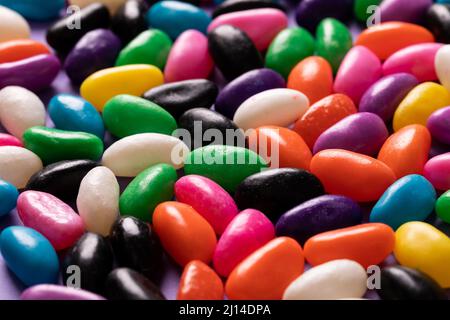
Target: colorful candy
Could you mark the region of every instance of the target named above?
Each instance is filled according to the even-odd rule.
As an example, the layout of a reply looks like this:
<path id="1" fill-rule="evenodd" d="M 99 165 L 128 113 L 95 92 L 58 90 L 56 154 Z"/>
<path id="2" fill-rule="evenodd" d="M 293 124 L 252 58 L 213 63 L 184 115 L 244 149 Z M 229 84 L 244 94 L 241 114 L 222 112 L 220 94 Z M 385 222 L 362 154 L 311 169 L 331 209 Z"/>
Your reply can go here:
<path id="1" fill-rule="evenodd" d="M 50 54 L 51 52 L 47 46 L 39 42 L 29 39 L 18 39 L 4 42 L 0 42 L 0 63 L 11 62 L 20 60 L 28 58 L 36 55 L 43 54 Z"/>
<path id="2" fill-rule="evenodd" d="M 450 145 L 450 133 L 449 129 L 450 119 L 450 107 L 446 107 L 441 109 L 440 109 L 431 114 L 431 115 L 428 119 L 427 123 L 427 127 L 431 134 L 433 138 L 445 144 Z"/>
<path id="3" fill-rule="evenodd" d="M 11 0 L 0 0 L 0 4 L 9 8 L 16 11 L 25 17 L 32 20 L 43 21 L 47 21 L 57 17 L 62 9 L 64 8 L 65 4 L 65 0 L 44 0 L 37 2 L 33 0 L 23 0 L 19 1 Z"/>
<path id="4" fill-rule="evenodd" d="M 12 184 L 19 189 L 24 188 L 29 180 L 31 176 L 43 168 L 43 165 L 41 160 L 36 154 L 29 150 L 21 147 L 11 146 L 2 146 L 0 149 L 0 178 Z"/>
<path id="5" fill-rule="evenodd" d="M 0 133 L 0 146 L 12 146 L 23 147 L 21 140 L 11 135 L 4 133 Z"/>
<path id="6" fill-rule="evenodd" d="M 216 6 L 214 10 L 212 15 L 214 18 L 223 14 L 240 11 L 263 8 L 273 8 L 285 11 L 284 6 L 276 2 L 272 2 L 271 0 L 226 0 Z"/>
<path id="7" fill-rule="evenodd" d="M 407 0 L 386 0 L 381 3 L 380 8 L 380 14 L 382 21 L 396 21 L 417 22 L 422 20 L 424 16 L 425 10 L 432 4 L 432 0 L 418 0 L 413 3 Z"/>
<path id="8" fill-rule="evenodd" d="M 424 175 L 433 185 L 436 189 L 445 191 L 450 189 L 450 152 L 448 152 L 432 158 L 425 164 L 424 169 Z"/>
<path id="9" fill-rule="evenodd" d="M 86 300 L 104 300 L 104 298 L 96 294 L 80 289 L 76 289 L 71 287 L 67 287 L 58 285 L 44 284 L 33 286 L 23 291 L 20 297 L 21 300 Z"/>
<path id="10" fill-rule="evenodd" d="M 450 220 L 450 191 L 447 191 L 439 197 L 436 203 L 436 207 L 435 209 L 438 216 L 444 221 L 448 223 Z"/>
<path id="11" fill-rule="evenodd" d="M 0 6 L 0 42 L 18 39 L 26 39 L 30 37 L 31 30 L 29 25 L 27 21 L 19 14 L 15 11 L 11 10 L 8 8 L 1 5 Z"/>
<path id="12" fill-rule="evenodd" d="M 445 45 L 440 48 L 437 52 L 435 58 L 435 70 L 437 75 L 440 82 L 447 90 L 450 89 L 450 78 L 449 74 L 450 66 L 450 47 L 449 45 Z"/>
<path id="13" fill-rule="evenodd" d="M 8 214 L 16 207 L 17 199 L 19 195 L 19 193 L 16 187 L 8 182 L 0 179 L 0 217 Z"/>
<path id="14" fill-rule="evenodd" d="M 331 17 L 342 21 L 346 21 L 351 17 L 353 9 L 353 1 L 349 0 L 338 0 L 334 1 L 322 0 L 306 0 L 299 3 L 298 7 L 296 8 L 295 17 L 298 24 L 306 28 L 312 32 L 314 32 L 317 26 L 324 18 Z"/>
<path id="15" fill-rule="evenodd" d="M 436 3 L 436 4 L 431 5 L 428 9 L 426 13 L 426 23 L 429 30 L 433 33 L 435 37 L 437 42 L 445 43 L 449 43 L 450 41 L 449 35 L 447 31 L 449 27 L 450 19 L 450 11 L 448 5 Z"/>

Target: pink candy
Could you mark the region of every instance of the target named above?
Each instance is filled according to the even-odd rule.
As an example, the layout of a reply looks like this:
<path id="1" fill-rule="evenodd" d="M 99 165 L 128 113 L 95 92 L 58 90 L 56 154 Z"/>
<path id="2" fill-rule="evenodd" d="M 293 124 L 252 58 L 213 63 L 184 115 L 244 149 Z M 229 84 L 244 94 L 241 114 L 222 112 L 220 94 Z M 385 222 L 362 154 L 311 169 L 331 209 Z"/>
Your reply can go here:
<path id="1" fill-rule="evenodd" d="M 12 146 L 23 147 L 23 145 L 21 141 L 17 138 L 11 135 L 3 133 L 0 133 L 0 146 Z"/>
<path id="2" fill-rule="evenodd" d="M 436 189 L 444 191 L 450 190 L 450 152 L 431 158 L 425 165 L 424 170 L 424 175 L 433 185 Z"/>

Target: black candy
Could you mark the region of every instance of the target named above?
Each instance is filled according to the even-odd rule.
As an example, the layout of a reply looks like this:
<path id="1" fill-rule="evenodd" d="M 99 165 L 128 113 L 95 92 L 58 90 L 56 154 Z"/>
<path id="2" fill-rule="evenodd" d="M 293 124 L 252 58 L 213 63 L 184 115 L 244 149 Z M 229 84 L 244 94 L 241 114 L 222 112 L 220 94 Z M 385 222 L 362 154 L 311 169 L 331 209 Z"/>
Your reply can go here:
<path id="1" fill-rule="evenodd" d="M 78 266 L 80 269 L 80 280 L 81 288 L 90 291 L 98 293 L 103 293 L 106 279 L 113 267 L 113 254 L 109 242 L 101 236 L 93 233 L 85 233 L 70 250 L 66 255 L 63 264 L 62 274 L 63 276 L 64 284 L 67 284 L 67 280 L 73 274 L 67 272 L 69 266 Z"/>
<path id="2" fill-rule="evenodd" d="M 262 8 L 273 8 L 281 10 L 286 12 L 286 10 L 282 5 L 271 0 L 227 0 L 216 7 L 212 14 L 213 18 L 223 14 L 239 11 Z"/>
<path id="3" fill-rule="evenodd" d="M 241 210 L 250 208 L 260 210 L 265 214 L 275 223 L 280 216 L 288 210 L 306 201 L 324 194 L 324 189 L 322 184 L 317 177 L 305 170 L 290 168 L 277 169 L 267 170 L 250 176 L 241 182 L 237 188 L 235 194 L 236 203 Z"/>
<path id="4" fill-rule="evenodd" d="M 188 80 L 170 83 L 155 87 L 146 92 L 142 97 L 155 103 L 163 108 L 173 115 L 177 119 L 186 111 L 193 108 L 209 108 L 213 105 L 218 94 L 218 89 L 216 84 L 211 81 L 202 79 L 197 79 L 193 80 Z"/>
<path id="5" fill-rule="evenodd" d="M 208 35 L 208 41 L 209 51 L 216 65 L 227 80 L 231 80 L 246 72 L 254 69 L 263 68 L 264 65 L 262 57 L 251 40 L 246 33 L 239 29 L 230 25 L 222 25 L 212 30 Z"/>
<path id="6" fill-rule="evenodd" d="M 68 53 L 83 36 L 90 31 L 101 28 L 109 28 L 111 20 L 110 13 L 106 6 L 100 3 L 94 3 L 82 9 L 77 13 L 71 15 L 61 19 L 48 29 L 47 34 L 47 41 L 51 47 L 55 49 L 58 52 L 63 54 Z M 74 26 L 74 17 L 79 17 L 80 28 L 73 28 L 69 29 L 68 26 Z"/>
<path id="7" fill-rule="evenodd" d="M 151 282 L 148 278 L 133 270 L 126 268 L 120 268 L 112 271 L 107 277 L 105 295 L 107 299 L 112 300 L 166 300 L 156 285 Z"/>
<path id="8" fill-rule="evenodd" d="M 393 266 L 382 269 L 381 274 L 381 278 L 380 289 L 376 290 L 381 299 L 386 300 L 447 300 L 445 292 L 432 278 L 417 270 L 401 266 Z"/>
<path id="9" fill-rule="evenodd" d="M 426 14 L 426 23 L 428 28 L 434 35 L 437 41 L 443 43 L 450 43 L 450 5 L 446 4 L 434 4 L 430 6 Z"/>
<path id="10" fill-rule="evenodd" d="M 139 0 L 129 0 L 120 7 L 112 18 L 112 30 L 121 40 L 124 47 L 127 44 L 142 32 L 148 29 L 146 18 L 146 14 L 149 8 L 146 2 Z"/>

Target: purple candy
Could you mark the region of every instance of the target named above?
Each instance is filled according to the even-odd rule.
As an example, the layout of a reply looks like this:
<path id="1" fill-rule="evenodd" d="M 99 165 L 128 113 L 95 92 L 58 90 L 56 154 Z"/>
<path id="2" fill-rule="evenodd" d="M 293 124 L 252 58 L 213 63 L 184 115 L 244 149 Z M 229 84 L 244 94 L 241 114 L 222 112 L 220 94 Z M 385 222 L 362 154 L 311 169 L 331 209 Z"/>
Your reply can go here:
<path id="1" fill-rule="evenodd" d="M 397 74 L 393 74 L 382 78 L 370 87 L 363 96 L 360 102 L 359 109 L 362 112 L 370 112 L 378 115 L 386 122 L 391 120 L 397 108 L 401 102 L 412 89 L 420 83 L 413 75 L 405 73 L 399 73 Z"/>
<path id="2" fill-rule="evenodd" d="M 433 113 L 429 118 L 427 122 L 427 126 L 433 138 L 434 138 L 440 142 L 445 144 L 450 145 L 450 106 L 443 108 L 439 109 Z"/>
<path id="3" fill-rule="evenodd" d="M 276 235 L 292 237 L 302 244 L 311 237 L 317 234 L 324 232 L 356 225 L 361 223 L 363 218 L 363 214 L 359 205 L 351 199 L 343 196 L 333 195 L 325 195 L 310 200 L 299 205 L 290 210 L 281 216 L 276 225 Z"/>
<path id="4" fill-rule="evenodd" d="M 13 62 L 5 63 L 0 64 L 0 89 L 1 89 L 7 86 L 20 86 L 35 92 L 48 87 L 51 84 L 58 74 L 61 66 L 59 59 L 53 55 L 45 54 L 41 54 L 25 59 Z"/>
<path id="5" fill-rule="evenodd" d="M 381 22 L 391 21 L 416 22 L 421 22 L 423 18 L 429 7 L 433 4 L 433 0 L 383 0 L 380 6 Z"/>
<path id="6" fill-rule="evenodd" d="M 281 75 L 272 70 L 263 68 L 250 71 L 243 74 L 231 82 L 221 91 L 216 100 L 215 106 L 215 110 L 229 118 L 232 119 L 237 109 L 245 100 L 254 95 L 263 91 L 279 88 L 285 88 L 285 81 Z"/>
<path id="7" fill-rule="evenodd" d="M 446 144 L 444 144 L 435 140 L 433 140 L 432 143 L 429 153 L 428 157 L 429 159 L 433 158 L 442 154 L 449 153 L 450 151 L 450 145 Z"/>
<path id="8" fill-rule="evenodd" d="M 386 125 L 380 117 L 372 113 L 365 112 L 361 112 L 349 116 L 341 120 L 325 131 L 320 135 L 315 144 L 313 150 L 314 154 L 326 149 L 342 149 L 368 155 L 373 155 L 377 153 L 389 135 Z"/>
<path id="9" fill-rule="evenodd" d="M 41 284 L 29 288 L 22 292 L 21 296 L 21 300 L 104 300 L 106 299 L 98 295 L 85 290 L 68 287 L 57 285 L 45 284 Z"/>
<path id="10" fill-rule="evenodd" d="M 68 76 L 74 83 L 79 84 L 90 75 L 99 70 L 114 66 L 117 57 L 121 48 L 121 41 L 114 33 L 106 29 L 96 29 L 85 34 L 78 42 L 68 56 L 65 62 L 64 67 Z"/>
<path id="11" fill-rule="evenodd" d="M 315 34 L 317 25 L 324 19 L 329 17 L 339 19 L 337 20 L 346 21 L 352 17 L 353 11 L 353 0 L 302 0 L 299 4 L 296 10 L 296 20 L 299 26 L 304 27 L 314 34 Z"/>

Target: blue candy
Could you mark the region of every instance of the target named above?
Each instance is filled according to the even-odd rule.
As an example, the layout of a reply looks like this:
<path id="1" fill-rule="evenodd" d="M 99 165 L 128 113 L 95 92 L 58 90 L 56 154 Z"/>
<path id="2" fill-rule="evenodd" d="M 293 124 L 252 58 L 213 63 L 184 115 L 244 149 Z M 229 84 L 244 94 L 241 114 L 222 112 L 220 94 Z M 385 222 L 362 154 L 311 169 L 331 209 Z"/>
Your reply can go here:
<path id="1" fill-rule="evenodd" d="M 27 19 L 41 21 L 47 21 L 59 17 L 61 11 L 65 6 L 65 0 L 0 0 L 0 4 L 9 8 L 16 11 Z"/>
<path id="2" fill-rule="evenodd" d="M 406 176 L 398 180 L 388 188 L 373 208 L 370 217 L 370 222 L 380 222 L 388 225 L 396 229 L 406 222 L 415 221 L 423 221 L 432 213 L 436 199 L 436 193 L 434 188 L 431 183 L 422 176 L 414 174 Z"/>
<path id="3" fill-rule="evenodd" d="M 0 217 L 9 213 L 15 208 L 17 203 L 17 199 L 19 195 L 17 188 L 13 185 L 5 181 L 0 179 Z"/>
<path id="4" fill-rule="evenodd" d="M 48 110 L 50 117 L 54 123 L 56 128 L 59 129 L 71 131 L 80 131 L 90 133 L 96 135 L 102 139 L 103 139 L 105 130 L 102 118 L 94 106 L 82 98 L 74 95 L 65 94 L 61 94 L 53 97 L 49 103 Z"/>
<path id="5" fill-rule="evenodd" d="M 56 283 L 58 279 L 59 267 L 59 263 L 57 255 L 53 247 L 45 237 L 33 229 L 21 226 L 13 226 L 4 229 L 0 236 L 0 247 L 1 253 L 8 267 L 25 285 L 29 286 L 46 283 Z"/>

